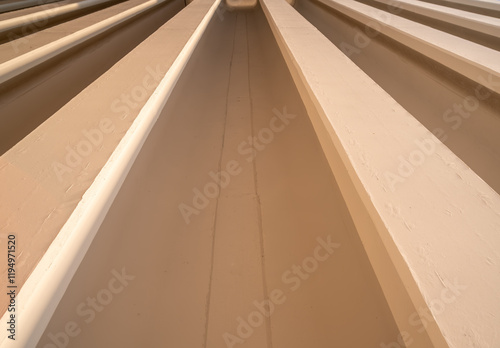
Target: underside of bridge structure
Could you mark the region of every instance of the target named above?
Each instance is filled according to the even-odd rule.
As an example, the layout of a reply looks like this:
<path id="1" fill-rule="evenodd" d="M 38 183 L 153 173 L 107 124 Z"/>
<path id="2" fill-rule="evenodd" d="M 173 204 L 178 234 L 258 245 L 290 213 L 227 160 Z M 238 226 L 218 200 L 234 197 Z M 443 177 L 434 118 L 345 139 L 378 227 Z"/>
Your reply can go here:
<path id="1" fill-rule="evenodd" d="M 0 299 L 1 320 L 0 347 L 335 348 L 491 348 L 500 347 L 500 15 L 499 0 L 41 0 L 0 0 Z"/>

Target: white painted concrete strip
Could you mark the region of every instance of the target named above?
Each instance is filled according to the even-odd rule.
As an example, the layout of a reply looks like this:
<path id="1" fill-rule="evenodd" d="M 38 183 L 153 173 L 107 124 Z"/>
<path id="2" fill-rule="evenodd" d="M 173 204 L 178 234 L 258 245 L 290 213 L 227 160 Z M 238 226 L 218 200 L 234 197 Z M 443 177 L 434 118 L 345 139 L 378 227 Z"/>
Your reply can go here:
<path id="1" fill-rule="evenodd" d="M 327 6 L 333 8 L 362 23 L 375 29 L 393 39 L 440 63 L 478 83 L 482 84 L 500 94 L 500 86 L 484 81 L 484 75 L 490 75 L 496 78 L 500 78 L 500 52 L 418 23 L 402 18 L 355 1 L 343 0 L 318 0 Z"/>
<path id="2" fill-rule="evenodd" d="M 193 32 L 162 80 L 133 123 L 71 216 L 52 243 L 46 253 L 24 285 L 17 298 L 18 307 L 18 336 L 16 341 L 9 340 L 2 334 L 0 347 L 34 347 L 43 333 L 66 289 L 89 247 L 136 158 L 154 125 L 182 72 L 216 10 L 222 0 L 196 0 L 179 14 L 189 18 L 192 13 L 207 12 L 201 22 L 181 28 L 175 29 Z M 5 312 L 2 321 L 7 322 L 9 313 Z"/>
<path id="3" fill-rule="evenodd" d="M 115 1 L 113 0 L 84 0 L 77 3 L 69 4 L 45 10 L 23 16 L 13 18 L 1 21 L 0 22 L 0 33 L 15 29 L 31 23 L 36 23 L 67 14 L 90 7 L 108 2 Z"/>
<path id="4" fill-rule="evenodd" d="M 4 4 L 0 4 L 0 13 L 17 10 L 20 9 L 42 5 L 55 2 L 55 1 L 47 2 L 43 2 L 43 0 L 26 0 L 22 1 L 13 1 L 9 3 Z M 56 1 L 61 1 L 62 0 L 58 0 Z"/>
<path id="5" fill-rule="evenodd" d="M 261 0 L 262 6 L 308 111 L 324 151 L 399 328 L 412 347 L 493 347 L 498 344 L 499 331 L 500 303 L 496 294 L 500 286 L 498 267 L 500 263 L 500 196 L 422 125 L 315 28 L 283 0 Z M 402 158 L 409 163 L 408 173 L 400 174 L 398 166 Z M 395 188 L 389 179 L 388 173 L 401 176 L 401 180 Z M 384 342 L 385 346 L 401 345 L 396 336 L 393 342 Z M 421 324 L 425 319 L 426 327 Z"/>
<path id="6" fill-rule="evenodd" d="M 431 18 L 454 24 L 461 27 L 466 28 L 482 33 L 498 37 L 500 37 L 500 19 L 447 7 L 433 4 L 421 1 L 409 0 L 374 0 L 377 2 L 402 9 Z"/>
<path id="7" fill-rule="evenodd" d="M 88 27 L 23 55 L 6 62 L 0 65 L 0 83 L 3 83 L 56 56 L 106 31 L 111 29 L 124 22 L 160 4 L 171 0 L 151 0 L 144 3 L 105 20 Z"/>

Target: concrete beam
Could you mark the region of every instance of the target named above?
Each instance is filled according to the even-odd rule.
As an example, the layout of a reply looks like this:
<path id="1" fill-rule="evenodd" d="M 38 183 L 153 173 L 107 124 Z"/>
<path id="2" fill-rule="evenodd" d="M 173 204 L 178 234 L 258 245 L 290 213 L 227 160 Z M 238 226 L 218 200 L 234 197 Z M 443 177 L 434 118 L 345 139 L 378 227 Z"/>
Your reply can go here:
<path id="1" fill-rule="evenodd" d="M 46 1 L 40 0 L 23 0 L 19 1 L 12 1 L 7 3 L 1 4 L 0 5 L 0 13 L 8 12 L 26 8 L 31 7 L 43 5 L 50 3 L 62 1 L 63 0 L 50 0 Z"/>
<path id="2" fill-rule="evenodd" d="M 433 4 L 420 1 L 408 0 L 374 0 L 376 2 L 399 8 L 434 19 L 449 23 L 485 34 L 491 35 L 496 37 L 500 37 L 500 20 L 498 19 L 487 16 Z"/>
<path id="3" fill-rule="evenodd" d="M 498 326 L 494 319 L 500 315 L 500 304 L 492 294 L 500 287 L 500 276 L 497 271 L 500 258 L 497 251 L 500 247 L 500 196 L 472 171 L 443 144 L 366 75 L 326 38 L 283 0 L 261 0 L 262 6 L 306 106 L 328 161 L 337 181 L 401 333 L 401 339 L 408 345 L 419 347 L 470 347 L 472 343 L 484 346 L 495 346 L 498 335 Z M 409 168 L 396 191 L 390 180 L 395 161 L 402 157 Z M 490 313 L 492 316 L 478 316 L 477 313 Z M 425 328 L 416 324 L 425 320 Z"/>
<path id="4" fill-rule="evenodd" d="M 43 22 L 88 8 L 104 4 L 104 3 L 117 1 L 115 0 L 84 0 L 77 3 L 69 4 L 49 9 L 44 10 L 30 14 L 0 21 L 0 34 L 20 28 L 30 23 L 35 24 L 41 22 Z"/>
<path id="5" fill-rule="evenodd" d="M 448 4 L 457 4 L 470 6 L 482 9 L 492 10 L 496 12 L 500 10 L 500 4 L 495 0 L 487 1 L 489 0 L 440 0 L 445 6 Z"/>
<path id="6" fill-rule="evenodd" d="M 168 68 L 165 75 L 99 173 L 64 226 L 53 241 L 17 296 L 17 307 L 18 327 L 22 328 L 15 341 L 9 340 L 5 334 L 0 339 L 0 347 L 35 347 L 85 254 L 127 174 L 185 66 L 209 22 L 220 4 L 220 0 L 195 0 L 192 4 L 159 29 L 161 35 L 153 39 L 154 43 L 149 46 L 146 51 L 133 52 L 135 60 L 139 59 L 141 68 L 152 68 L 148 65 L 153 63 L 149 49 L 157 47 L 156 51 L 164 54 L 156 59 L 164 65 L 160 68 Z M 89 88 L 91 92 L 83 93 L 94 103 L 104 88 L 101 83 L 117 84 L 116 80 L 131 72 L 130 59 L 127 66 L 122 66 L 109 72 Z M 136 87 L 144 83 L 143 73 L 139 71 L 133 76 L 139 78 L 134 82 L 127 81 Z M 68 117 L 75 113 L 69 106 L 66 110 Z M 102 104 L 109 107 L 109 94 Z M 5 312 L 2 318 L 7 323 L 9 314 Z M 102 119 L 103 115 L 97 113 L 97 120 Z M 76 125 L 76 133 L 80 133 L 81 128 Z M 30 134 L 30 138 L 36 138 L 37 134 Z M 96 106 L 102 113 L 102 105 Z M 72 100 L 76 105 L 80 101 Z M 83 117 L 78 117 L 84 123 Z"/>
<path id="7" fill-rule="evenodd" d="M 341 0 L 318 0 L 323 4 L 334 9 L 375 30 L 432 59 L 476 82 L 500 94 L 500 85 L 489 83 L 484 76 L 489 76 L 495 79 L 500 79 L 500 52 L 424 25 L 406 19 L 355 1 Z"/>
<path id="8" fill-rule="evenodd" d="M 142 4 L 81 30 L 20 56 L 1 64 L 0 65 L 0 84 L 10 80 L 23 73 L 67 51 L 72 48 L 85 42 L 105 32 L 114 28 L 120 24 L 125 22 L 157 6 L 171 0 L 151 0 Z"/>

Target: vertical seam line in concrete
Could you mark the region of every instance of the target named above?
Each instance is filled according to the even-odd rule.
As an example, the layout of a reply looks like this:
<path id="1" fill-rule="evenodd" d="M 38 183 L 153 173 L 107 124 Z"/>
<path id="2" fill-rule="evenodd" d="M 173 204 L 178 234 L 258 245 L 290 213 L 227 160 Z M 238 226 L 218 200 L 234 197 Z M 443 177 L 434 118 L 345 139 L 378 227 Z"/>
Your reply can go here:
<path id="1" fill-rule="evenodd" d="M 264 299 L 268 298 L 268 289 L 265 268 L 264 243 L 263 231 L 262 216 L 261 202 L 258 190 L 258 183 L 257 174 L 256 159 L 253 159 L 252 164 L 254 175 L 254 187 L 257 204 L 257 212 L 260 244 L 261 260 L 261 266 L 263 290 Z M 248 22 L 247 13 L 245 13 L 245 22 L 247 50 L 247 77 L 250 105 L 251 136 L 253 140 L 255 135 L 254 124 L 254 113 L 250 76 L 250 49 L 248 33 Z M 272 313 L 270 313 L 269 317 L 265 318 L 266 324 L 266 337 L 268 344 L 267 343 L 268 348 L 272 348 L 272 343 L 271 320 Z"/>
<path id="2" fill-rule="evenodd" d="M 207 302 L 205 314 L 206 320 L 205 324 L 204 347 L 207 348 L 208 340 L 209 317 L 210 311 L 210 305 L 212 285 L 214 265 L 215 254 L 215 244 L 216 236 L 217 220 L 220 197 L 222 189 L 219 182 L 219 193 L 216 199 L 216 204 L 214 216 L 213 233 L 212 246 L 211 265 L 207 298 Z M 226 130 L 228 110 L 228 100 L 230 87 L 231 75 L 231 68 L 234 55 L 235 44 L 236 28 L 236 20 L 235 20 L 233 40 L 232 41 L 232 46 L 231 57 L 229 65 L 229 72 L 226 93 L 225 113 L 224 118 L 224 122 L 222 136 L 222 140 L 219 160 L 218 163 L 218 172 L 221 172 Z"/>

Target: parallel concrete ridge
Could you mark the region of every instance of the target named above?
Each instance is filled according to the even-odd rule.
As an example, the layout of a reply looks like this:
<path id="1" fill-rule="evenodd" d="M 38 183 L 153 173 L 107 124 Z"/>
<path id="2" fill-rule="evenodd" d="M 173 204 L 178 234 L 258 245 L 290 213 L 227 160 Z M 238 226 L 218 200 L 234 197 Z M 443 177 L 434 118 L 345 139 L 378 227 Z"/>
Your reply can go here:
<path id="1" fill-rule="evenodd" d="M 479 8 L 484 9 L 499 11 L 500 11 L 500 4 L 495 0 L 487 1 L 489 0 L 439 0 L 445 4 L 459 4 L 466 5 Z"/>
<path id="2" fill-rule="evenodd" d="M 16 341 L 9 340 L 4 334 L 0 339 L 0 347 L 22 347 L 35 346 L 38 341 L 92 241 L 104 217 L 157 118 L 184 67 L 208 23 L 220 3 L 220 0 L 198 0 L 174 19 L 166 23 L 162 28 L 163 34 L 169 33 L 160 40 L 171 40 L 167 56 L 171 62 L 161 69 L 168 69 L 160 84 L 139 114 L 91 186 L 84 195 L 80 203 L 52 243 L 24 285 L 18 297 L 19 326 L 23 331 Z M 9 312 L 5 312 L 2 321 L 8 322 Z"/>
<path id="3" fill-rule="evenodd" d="M 50 3 L 62 1 L 63 0 L 22 0 L 20 1 L 12 1 L 5 3 L 0 4 L 0 13 L 17 10 L 29 7 L 32 7 Z"/>
<path id="4" fill-rule="evenodd" d="M 15 58 L 4 63 L 0 64 L 0 83 L 3 83 L 39 65 L 56 56 L 101 34 L 114 28 L 120 24 L 125 22 L 169 0 L 151 0 L 100 22 L 41 47 L 21 56 Z"/>
<path id="5" fill-rule="evenodd" d="M 52 19 L 78 11 L 107 3 L 117 1 L 115 0 L 84 0 L 77 3 L 69 4 L 53 8 L 22 16 L 0 21 L 0 34 L 9 31 L 19 28 L 28 23 L 44 22 L 50 19 Z"/>
<path id="6" fill-rule="evenodd" d="M 491 293 L 499 283 L 500 276 L 495 269 L 486 267 L 485 258 L 497 265 L 500 260 L 496 251 L 500 246 L 500 197 L 426 129 L 370 79 L 310 24 L 282 0 L 263 0 L 262 5 L 311 117 L 321 143 L 350 211 L 400 330 L 413 339 L 412 344 L 418 347 L 463 347 L 463 328 L 467 327 L 481 338 L 479 345 L 492 346 L 496 344 L 498 328 L 494 320 L 476 316 L 478 312 L 500 313 L 500 304 Z M 415 141 L 422 145 L 422 156 L 428 156 L 429 172 L 416 172 L 405 186 L 393 192 L 384 179 L 392 158 L 415 148 Z M 442 279 L 455 279 L 467 293 L 443 314 L 434 304 L 451 285 Z M 428 323 L 425 332 L 417 332 L 409 319 L 423 308 L 429 308 L 436 321 Z M 361 4 L 342 2 L 343 8 L 366 7 Z M 483 255 L 475 258 L 464 256 L 469 254 Z M 363 95 L 363 103 L 354 101 Z M 421 250 L 425 250 L 428 257 L 422 257 Z M 341 1 L 324 1 L 337 4 Z"/>
<path id="7" fill-rule="evenodd" d="M 361 3 L 343 0 L 318 0 L 324 4 L 339 11 L 368 26 L 430 58 L 474 81 L 487 87 L 500 94 L 500 86 L 488 83 L 484 76 L 489 76 L 500 79 L 500 52 L 464 39 L 394 15 L 384 11 L 376 9 Z"/>
<path id="8" fill-rule="evenodd" d="M 422 1 L 408 0 L 373 0 L 379 3 L 396 7 L 431 18 L 439 20 L 476 31 L 485 34 L 500 37 L 500 20 L 484 15 L 477 14 L 465 11 L 428 3 Z"/>
<path id="9" fill-rule="evenodd" d="M 134 0 L 76 23 L 22 36 L 29 49 L 15 55 L 3 45 L 0 50 L 0 110 L 11 112 L 1 120 L 13 135 L 0 158 L 0 192 L 14 202 L 0 202 L 0 238 L 11 228 L 24 237 L 18 265 L 17 338 L 0 335 L 0 347 L 34 347 L 50 341 L 54 327 L 66 322 L 56 346 L 68 345 L 66 309 L 69 298 L 95 268 L 129 258 L 129 249 L 159 242 L 143 263 L 159 262 L 144 274 L 146 278 L 164 277 L 155 289 L 162 293 L 167 282 L 176 287 L 171 294 L 149 304 L 184 329 L 169 343 L 171 331 L 143 342 L 174 346 L 197 322 L 196 341 L 206 348 L 217 347 L 224 341 L 229 348 L 239 345 L 283 348 L 290 345 L 290 331 L 304 328 L 304 341 L 321 335 L 348 319 L 354 322 L 367 312 L 366 342 L 394 336 L 396 344 L 380 342 L 378 346 L 428 348 L 497 347 L 499 340 L 500 301 L 496 295 L 500 285 L 500 195 L 484 181 L 490 172 L 475 172 L 465 164 L 465 155 L 436 137 L 421 115 L 433 117 L 452 100 L 442 119 L 460 112 L 460 123 L 448 125 L 455 131 L 473 110 L 489 122 L 473 122 L 459 131 L 477 136 L 458 145 L 480 143 L 471 156 L 491 151 L 484 164 L 499 159 L 493 139 L 499 126 L 496 108 L 500 103 L 500 51 L 351 0 L 266 0 Z M 477 0 L 442 0 L 440 5 L 414 0 L 373 0 L 500 39 L 500 19 L 445 7 L 450 3 L 474 6 L 490 11 L 500 11 L 500 4 Z M 372 51 L 361 58 L 372 64 L 369 70 L 335 45 L 357 31 L 360 23 L 400 51 Z M 78 2 L 0 22 L 0 34 L 31 22 L 53 18 L 118 0 L 82 0 Z M 58 82 L 65 89 L 81 75 L 90 75 L 53 105 L 43 105 L 44 117 L 11 119 L 28 100 L 34 114 Z M 273 298 L 285 299 L 290 292 L 274 296 L 282 283 L 299 285 L 310 277 L 304 291 L 271 319 Z M 340 338 L 324 335 L 310 346 L 335 347 L 352 339 L 352 333 L 363 335 L 362 323 Z M 232 317 L 234 310 L 249 307 L 239 296 L 243 289 L 268 310 Z M 160 317 L 144 319 L 139 298 L 126 325 L 149 324 Z M 298 256 L 315 227 L 314 233 L 331 233 L 326 240 L 315 236 L 314 254 Z M 40 4 L 40 0 L 0 3 L 0 13 Z M 397 81 L 385 91 L 382 74 L 367 75 L 383 66 L 385 77 L 403 76 L 414 84 Z M 313 276 L 313 272 L 331 255 L 350 255 Z M 99 318 L 101 342 L 109 342 L 107 321 L 111 316 Z M 409 101 L 393 90 L 412 91 L 432 87 Z M 243 319 L 248 328 L 261 331 L 253 338 L 240 336 Z M 440 94 L 430 107 L 415 111 L 409 108 Z M 164 314 L 181 295 L 191 303 Z M 213 165 L 202 191 L 197 175 Z M 425 63 L 410 71 L 414 50 Z M 333 289 L 342 292 L 335 303 L 325 299 Z M 127 294 L 133 298 L 150 284 L 142 284 Z M 131 256 L 129 265 L 141 270 L 144 265 Z M 139 242 L 135 228 L 150 233 Z M 446 67 L 442 79 L 429 71 Z M 106 61 L 102 59 L 116 48 L 121 53 Z M 262 317 L 260 324 L 250 324 L 253 313 Z M 404 173 L 392 174 L 397 159 Z M 328 27 L 335 20 L 344 25 L 340 29 Z M 11 314 L 6 310 L 0 321 L 7 323 Z M 159 320 L 151 330 L 160 330 L 165 323 Z M 197 289 L 196 297 L 186 289 L 188 285 Z M 468 95 L 474 81 L 476 96 Z M 96 338 L 90 330 L 81 337 Z M 340 278 L 349 286 L 336 287 Z M 118 33 L 118 44 L 108 46 Z M 151 139 L 169 140 L 152 144 Z M 140 33 L 135 42 L 130 34 Z M 134 31 L 145 23 L 151 26 Z"/>

